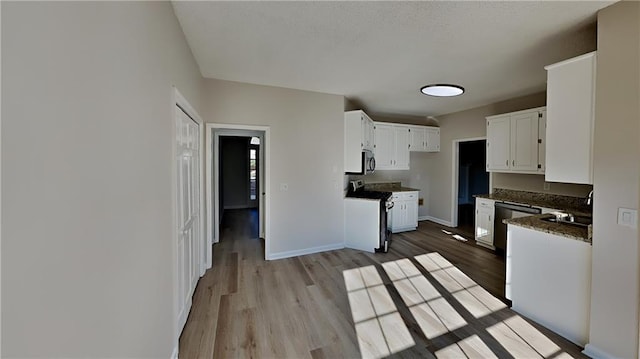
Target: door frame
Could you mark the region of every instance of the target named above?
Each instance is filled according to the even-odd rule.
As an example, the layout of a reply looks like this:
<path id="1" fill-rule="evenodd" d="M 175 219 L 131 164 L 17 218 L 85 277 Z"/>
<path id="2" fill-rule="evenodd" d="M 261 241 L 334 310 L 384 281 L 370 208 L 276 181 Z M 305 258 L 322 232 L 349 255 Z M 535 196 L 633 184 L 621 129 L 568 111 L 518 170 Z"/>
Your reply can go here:
<path id="1" fill-rule="evenodd" d="M 205 273 L 204 249 L 205 241 L 205 221 L 202 220 L 205 214 L 205 198 L 203 174 L 204 174 L 204 164 L 202 160 L 204 156 L 204 139 L 203 134 L 204 122 L 200 116 L 194 108 L 186 99 L 175 86 L 172 86 L 171 103 L 171 160 L 172 168 L 171 189 L 172 215 L 172 231 L 173 285 L 174 309 L 173 319 L 174 321 L 174 346 L 172 358 L 177 358 L 179 349 L 179 338 L 183 330 L 183 326 L 179 321 L 179 303 L 180 299 L 178 271 L 178 260 L 177 242 L 178 244 L 177 200 L 178 171 L 176 138 L 178 134 L 176 130 L 176 119 L 178 115 L 178 111 L 183 111 L 197 123 L 199 134 L 199 202 L 199 215 L 200 219 L 199 231 L 199 235 L 197 239 L 198 266 L 199 278 Z"/>
<path id="2" fill-rule="evenodd" d="M 451 211 L 451 227 L 458 227 L 458 195 L 459 175 L 458 171 L 459 165 L 459 147 L 460 143 L 465 142 L 470 142 L 483 140 L 487 141 L 487 136 L 483 137 L 477 137 L 460 139 L 456 139 L 452 141 L 452 184 Z M 489 192 L 492 192 L 493 173 L 489 171 Z"/>
<path id="3" fill-rule="evenodd" d="M 265 260 L 270 258 L 271 249 L 270 236 L 270 191 L 270 165 L 271 143 L 269 126 L 206 123 L 205 127 L 206 147 L 205 155 L 206 159 L 205 173 L 206 183 L 206 212 L 207 234 L 206 238 L 207 248 L 206 264 L 209 269 L 212 265 L 211 247 L 214 243 L 218 243 L 220 230 L 218 221 L 213 220 L 220 212 L 219 204 L 220 192 L 220 182 L 218 170 L 219 162 L 219 151 L 215 151 L 219 144 L 219 136 L 232 136 L 259 137 L 261 141 L 259 155 L 259 185 L 261 198 L 259 198 L 259 211 L 260 235 L 265 241 Z"/>

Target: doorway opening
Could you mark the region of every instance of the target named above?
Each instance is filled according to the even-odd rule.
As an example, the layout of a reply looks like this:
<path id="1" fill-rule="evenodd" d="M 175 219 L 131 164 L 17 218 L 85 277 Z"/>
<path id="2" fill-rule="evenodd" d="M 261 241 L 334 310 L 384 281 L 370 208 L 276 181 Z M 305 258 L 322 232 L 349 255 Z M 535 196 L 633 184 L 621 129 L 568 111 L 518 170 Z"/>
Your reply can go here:
<path id="1" fill-rule="evenodd" d="M 260 138 L 255 136 L 251 137 L 226 135 L 222 132 L 219 136 L 219 152 L 218 173 L 220 186 L 219 191 L 219 215 L 216 219 L 220 225 L 221 232 L 219 240 L 229 240 L 242 238 L 259 239 L 259 205 L 260 199 L 259 168 Z M 234 230 L 235 235 L 224 235 L 228 230 Z"/>
<path id="2" fill-rule="evenodd" d="M 206 148 L 207 208 L 207 239 L 210 245 L 209 257 L 212 261 L 213 244 L 218 243 L 232 227 L 234 235 L 239 233 L 246 238 L 264 240 L 264 258 L 269 259 L 270 248 L 269 237 L 269 195 L 267 191 L 269 180 L 269 126 L 258 126 L 207 124 L 206 134 L 207 140 Z M 237 226 L 242 226 L 239 232 Z"/>
<path id="3" fill-rule="evenodd" d="M 453 219 L 453 226 L 459 228 L 457 229 L 473 240 L 475 229 L 475 200 L 474 195 L 483 194 L 488 194 L 490 186 L 490 176 L 486 169 L 486 138 L 474 138 L 454 141 L 454 183 L 453 190 L 454 194 L 452 210 L 454 212 Z"/>

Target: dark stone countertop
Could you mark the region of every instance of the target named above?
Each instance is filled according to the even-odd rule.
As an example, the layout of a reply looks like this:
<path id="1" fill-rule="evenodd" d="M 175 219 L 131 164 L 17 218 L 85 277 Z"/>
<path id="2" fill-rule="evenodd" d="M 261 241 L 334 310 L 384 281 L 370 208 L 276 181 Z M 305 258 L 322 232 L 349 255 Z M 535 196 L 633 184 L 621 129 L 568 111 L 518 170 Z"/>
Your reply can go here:
<path id="1" fill-rule="evenodd" d="M 418 189 L 407 187 L 402 186 L 400 182 L 390 182 L 386 183 L 377 183 L 365 184 L 365 188 L 366 190 L 386 192 L 419 192 L 420 190 Z"/>
<path id="2" fill-rule="evenodd" d="M 586 242 L 592 244 L 592 231 L 591 226 L 587 227 L 580 227 L 567 224 L 547 222 L 541 219 L 553 216 L 552 214 L 540 214 L 525 217 L 509 219 L 504 219 L 503 223 L 510 225 L 513 225 L 531 229 L 542 232 L 556 235 Z"/>
<path id="3" fill-rule="evenodd" d="M 522 191 L 499 189 L 495 189 L 493 194 L 487 194 L 477 195 L 474 197 L 488 199 L 496 201 L 507 202 L 564 211 L 573 213 L 579 215 L 591 216 L 592 211 L 590 207 L 584 204 L 584 198 L 541 193 Z"/>

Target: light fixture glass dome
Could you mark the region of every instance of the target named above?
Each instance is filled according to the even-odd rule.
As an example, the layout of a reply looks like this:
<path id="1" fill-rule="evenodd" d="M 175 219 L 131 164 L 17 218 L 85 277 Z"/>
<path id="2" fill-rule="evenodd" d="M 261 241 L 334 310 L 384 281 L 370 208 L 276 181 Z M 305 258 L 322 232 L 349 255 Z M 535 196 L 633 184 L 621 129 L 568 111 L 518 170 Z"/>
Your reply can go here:
<path id="1" fill-rule="evenodd" d="M 440 97 L 449 97 L 456 96 L 460 95 L 464 93 L 464 88 L 460 86 L 451 84 L 431 84 L 421 88 L 421 92 L 426 95 Z"/>

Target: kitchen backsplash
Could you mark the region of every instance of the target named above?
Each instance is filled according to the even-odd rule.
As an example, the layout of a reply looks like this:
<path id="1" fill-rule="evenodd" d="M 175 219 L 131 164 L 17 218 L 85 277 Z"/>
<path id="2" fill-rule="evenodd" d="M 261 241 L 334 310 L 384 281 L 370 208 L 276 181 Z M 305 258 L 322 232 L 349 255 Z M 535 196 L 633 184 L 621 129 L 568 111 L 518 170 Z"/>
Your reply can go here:
<path id="1" fill-rule="evenodd" d="M 550 182 L 546 183 L 543 175 L 528 174 L 493 173 L 492 184 L 493 188 L 499 188 L 515 190 L 535 192 L 549 194 L 553 194 L 577 197 L 586 197 L 593 188 L 592 185 L 577 184 Z M 550 188 L 545 190 L 545 182 Z"/>
<path id="2" fill-rule="evenodd" d="M 515 201 L 519 199 L 524 203 L 541 203 L 549 208 L 556 209 L 566 209 L 579 210 L 580 212 L 589 213 L 591 212 L 591 207 L 586 204 L 585 197 L 579 197 L 553 194 L 515 190 L 499 188 L 494 188 L 493 193 L 493 197 L 510 199 Z"/>

